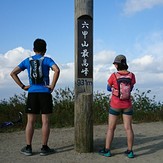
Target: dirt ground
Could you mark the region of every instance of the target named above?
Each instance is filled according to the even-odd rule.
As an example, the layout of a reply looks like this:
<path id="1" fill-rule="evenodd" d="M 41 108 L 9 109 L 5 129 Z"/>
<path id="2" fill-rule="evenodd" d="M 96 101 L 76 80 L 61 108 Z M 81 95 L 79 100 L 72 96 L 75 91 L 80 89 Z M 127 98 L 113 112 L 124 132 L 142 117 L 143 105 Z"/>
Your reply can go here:
<path id="1" fill-rule="evenodd" d="M 128 163 L 126 162 L 135 163 L 163 163 L 163 122 L 154 122 L 150 123 L 133 124 L 135 136 L 134 150 L 136 157 L 133 159 L 129 159 L 122 153 L 127 149 L 126 142 L 126 138 L 124 130 L 122 125 L 118 125 L 115 133 L 115 137 L 113 141 L 112 148 L 112 152 L 113 156 L 109 158 L 102 156 L 98 154 L 98 150 L 102 148 L 104 144 L 107 125 L 94 126 L 94 152 L 90 153 L 77 153 L 74 149 L 74 128 L 63 128 L 59 129 L 57 128 L 51 129 L 51 134 L 49 140 L 49 146 L 56 149 L 56 153 L 46 156 L 40 156 L 39 154 L 41 146 L 41 130 L 35 130 L 33 141 L 33 150 L 34 154 L 31 156 L 25 156 L 20 153 L 20 149 L 25 145 L 25 135 L 24 131 L 11 133 L 0 133 L 0 143 L 1 141 L 0 150 L 0 163 L 102 163 L 106 162 L 113 163 Z"/>

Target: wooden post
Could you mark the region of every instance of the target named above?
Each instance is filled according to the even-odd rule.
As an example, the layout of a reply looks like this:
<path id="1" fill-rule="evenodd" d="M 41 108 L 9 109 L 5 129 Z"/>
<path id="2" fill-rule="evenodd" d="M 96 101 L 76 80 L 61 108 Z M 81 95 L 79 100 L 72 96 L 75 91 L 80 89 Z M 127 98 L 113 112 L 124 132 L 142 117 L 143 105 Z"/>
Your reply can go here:
<path id="1" fill-rule="evenodd" d="M 93 113 L 92 109 L 93 97 L 93 0 L 75 0 L 75 115 L 74 119 L 75 131 L 75 150 L 78 152 L 83 153 L 92 152 L 93 150 Z"/>

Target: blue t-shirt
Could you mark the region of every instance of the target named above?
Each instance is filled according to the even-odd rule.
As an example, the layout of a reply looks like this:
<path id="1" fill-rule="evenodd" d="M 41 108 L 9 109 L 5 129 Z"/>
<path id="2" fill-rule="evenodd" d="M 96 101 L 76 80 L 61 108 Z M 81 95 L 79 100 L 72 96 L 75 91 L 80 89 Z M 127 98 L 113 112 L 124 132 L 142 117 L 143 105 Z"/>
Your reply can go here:
<path id="1" fill-rule="evenodd" d="M 42 71 L 44 78 L 45 84 L 32 84 L 32 82 L 30 76 L 30 63 L 29 58 L 27 58 L 21 62 L 18 66 L 20 69 L 24 71 L 26 68 L 28 72 L 28 75 L 30 87 L 28 90 L 29 93 L 40 92 L 46 93 L 50 93 L 50 89 L 45 86 L 45 85 L 49 85 L 49 72 L 51 67 L 52 69 L 52 66 L 56 64 L 52 59 L 48 57 L 44 57 L 44 59 L 42 63 Z M 34 59 L 39 59 L 43 56 L 39 54 L 37 54 L 31 57 Z"/>

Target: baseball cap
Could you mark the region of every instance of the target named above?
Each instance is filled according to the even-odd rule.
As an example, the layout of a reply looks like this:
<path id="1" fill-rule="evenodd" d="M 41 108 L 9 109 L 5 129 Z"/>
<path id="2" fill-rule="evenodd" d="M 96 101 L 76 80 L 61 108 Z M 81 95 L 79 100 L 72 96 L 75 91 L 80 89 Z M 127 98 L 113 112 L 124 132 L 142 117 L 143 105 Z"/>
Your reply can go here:
<path id="1" fill-rule="evenodd" d="M 123 55 L 119 55 L 115 57 L 113 64 L 118 63 L 125 63 L 126 65 L 126 57 Z"/>

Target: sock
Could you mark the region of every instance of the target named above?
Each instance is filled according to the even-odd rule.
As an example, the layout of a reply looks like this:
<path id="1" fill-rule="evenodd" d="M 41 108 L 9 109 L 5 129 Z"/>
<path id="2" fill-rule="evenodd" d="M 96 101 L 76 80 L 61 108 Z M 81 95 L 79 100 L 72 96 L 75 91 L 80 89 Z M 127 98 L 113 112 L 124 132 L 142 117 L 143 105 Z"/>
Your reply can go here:
<path id="1" fill-rule="evenodd" d="M 42 148 L 47 148 L 47 145 L 42 145 Z"/>
<path id="2" fill-rule="evenodd" d="M 105 150 L 107 153 L 110 149 L 105 148 Z"/>
<path id="3" fill-rule="evenodd" d="M 32 148 L 31 145 L 27 145 L 26 147 L 27 149 L 31 149 Z"/>

